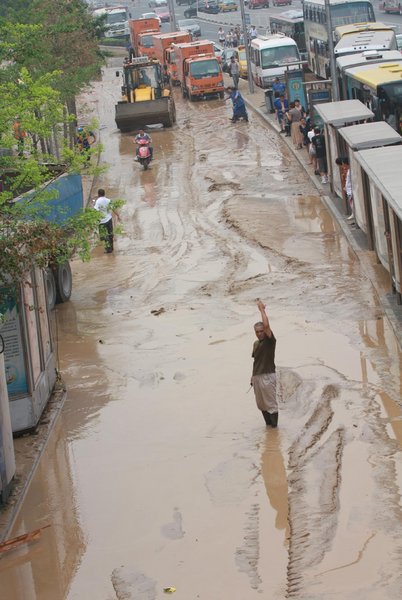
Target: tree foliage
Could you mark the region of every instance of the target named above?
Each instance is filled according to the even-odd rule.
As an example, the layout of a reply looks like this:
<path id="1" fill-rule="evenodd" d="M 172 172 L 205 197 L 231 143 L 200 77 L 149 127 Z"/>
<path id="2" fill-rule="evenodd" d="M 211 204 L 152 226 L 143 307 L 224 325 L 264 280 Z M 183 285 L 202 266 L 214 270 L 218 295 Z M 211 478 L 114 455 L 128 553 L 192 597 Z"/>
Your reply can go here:
<path id="1" fill-rule="evenodd" d="M 0 7 L 0 180 L 0 281 L 23 280 L 27 271 L 34 265 L 44 266 L 49 262 L 63 262 L 77 252 L 84 259 L 89 257 L 91 241 L 97 230 L 99 215 L 92 209 L 87 209 L 61 226 L 47 220 L 46 208 L 52 196 L 44 185 L 61 168 L 68 173 L 91 169 L 86 156 L 82 156 L 75 147 L 75 95 L 84 89 L 97 74 L 103 61 L 97 42 L 98 29 L 83 0 L 1 0 Z M 35 202 L 28 201 L 16 202 L 16 198 L 29 190 L 34 190 Z"/>

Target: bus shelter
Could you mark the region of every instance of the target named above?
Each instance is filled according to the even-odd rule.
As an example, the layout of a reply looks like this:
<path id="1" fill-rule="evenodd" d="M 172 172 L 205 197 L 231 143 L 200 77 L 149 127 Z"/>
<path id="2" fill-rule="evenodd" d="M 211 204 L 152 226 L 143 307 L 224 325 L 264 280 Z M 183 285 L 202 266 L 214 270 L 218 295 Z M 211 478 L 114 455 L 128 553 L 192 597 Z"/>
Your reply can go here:
<path id="1" fill-rule="evenodd" d="M 345 149 L 342 138 L 339 134 L 339 130 L 344 127 L 364 122 L 370 119 L 374 116 L 372 111 L 358 100 L 346 100 L 341 101 L 315 105 L 315 109 L 320 116 L 323 122 L 326 142 L 326 151 L 328 166 L 328 175 L 332 191 L 336 193 L 340 198 L 343 198 L 343 193 L 340 172 L 336 162 L 336 158 L 345 154 Z"/>
<path id="2" fill-rule="evenodd" d="M 401 287 L 402 271 L 402 189 L 399 175 L 402 162 L 402 145 L 361 150 L 355 153 L 356 160 L 361 167 L 363 188 L 370 206 L 373 220 L 374 244 L 374 249 L 379 260 L 389 273 L 392 291 L 397 295 L 397 304 L 402 305 L 402 291 Z"/>
<path id="3" fill-rule="evenodd" d="M 380 121 L 341 128 L 339 132 L 347 147 L 347 154 L 349 157 L 352 187 L 353 193 L 353 209 L 355 220 L 358 225 L 367 236 L 368 243 L 371 250 L 374 250 L 375 246 L 374 219 L 368 193 L 364 188 L 362 169 L 356 158 L 356 152 L 367 149 L 402 144 L 402 138 L 395 130 L 384 121 Z"/>

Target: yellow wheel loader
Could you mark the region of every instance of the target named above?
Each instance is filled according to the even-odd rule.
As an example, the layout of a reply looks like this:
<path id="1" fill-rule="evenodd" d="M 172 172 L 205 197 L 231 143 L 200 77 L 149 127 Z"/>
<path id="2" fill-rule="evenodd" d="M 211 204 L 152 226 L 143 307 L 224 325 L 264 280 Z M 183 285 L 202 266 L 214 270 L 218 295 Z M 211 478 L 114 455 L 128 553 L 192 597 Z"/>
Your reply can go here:
<path id="1" fill-rule="evenodd" d="M 158 61 L 143 57 L 134 57 L 130 60 L 126 59 L 123 66 L 122 98 L 115 107 L 115 122 L 121 132 L 127 132 L 136 130 L 152 124 L 162 124 L 166 127 L 171 127 L 176 120 L 175 106 L 170 87 L 165 81 L 162 68 Z M 119 70 L 115 75 L 120 76 Z"/>

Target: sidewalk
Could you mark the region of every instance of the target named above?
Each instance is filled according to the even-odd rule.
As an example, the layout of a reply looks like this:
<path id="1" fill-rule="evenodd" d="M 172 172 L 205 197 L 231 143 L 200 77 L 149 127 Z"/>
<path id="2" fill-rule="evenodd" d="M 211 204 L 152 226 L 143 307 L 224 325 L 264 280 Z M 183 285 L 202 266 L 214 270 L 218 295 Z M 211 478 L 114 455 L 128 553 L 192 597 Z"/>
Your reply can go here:
<path id="1" fill-rule="evenodd" d="M 250 94 L 248 82 L 240 79 L 239 88 L 247 105 L 273 129 L 278 132 L 279 143 L 284 143 L 297 159 L 317 189 L 324 203 L 336 221 L 362 265 L 364 272 L 371 282 L 377 293 L 378 299 L 389 321 L 397 339 L 400 348 L 402 348 L 402 306 L 397 305 L 395 297 L 391 292 L 390 276 L 378 261 L 374 251 L 369 250 L 365 234 L 355 224 L 348 221 L 343 200 L 331 192 L 330 184 L 322 184 L 320 178 L 315 175 L 312 166 L 308 164 L 308 155 L 305 149 L 298 150 L 294 148 L 290 137 L 279 135 L 280 128 L 273 114 L 267 112 L 264 90 L 254 85 L 254 93 Z M 226 85 L 231 84 L 232 80 L 228 75 L 224 75 Z"/>

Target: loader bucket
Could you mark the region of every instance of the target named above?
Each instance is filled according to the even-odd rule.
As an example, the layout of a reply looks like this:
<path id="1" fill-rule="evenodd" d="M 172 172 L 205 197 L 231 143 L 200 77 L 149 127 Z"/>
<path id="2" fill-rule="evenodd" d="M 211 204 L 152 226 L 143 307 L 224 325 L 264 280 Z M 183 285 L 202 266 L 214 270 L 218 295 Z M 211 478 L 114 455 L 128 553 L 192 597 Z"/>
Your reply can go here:
<path id="1" fill-rule="evenodd" d="M 134 103 L 119 102 L 115 108 L 115 121 L 118 128 L 123 133 L 143 128 L 147 125 L 156 124 L 162 124 L 166 127 L 171 127 L 175 120 L 175 111 L 173 98 L 165 97 L 159 99 L 147 101 L 134 102 Z"/>

